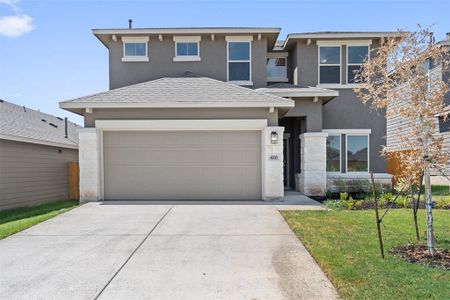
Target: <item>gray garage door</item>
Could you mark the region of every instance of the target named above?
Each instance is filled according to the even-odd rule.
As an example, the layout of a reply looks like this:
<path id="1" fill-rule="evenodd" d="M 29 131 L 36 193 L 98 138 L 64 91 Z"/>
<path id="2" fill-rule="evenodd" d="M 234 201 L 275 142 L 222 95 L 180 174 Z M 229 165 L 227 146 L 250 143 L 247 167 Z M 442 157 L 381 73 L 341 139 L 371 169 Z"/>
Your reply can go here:
<path id="1" fill-rule="evenodd" d="M 257 131 L 198 131 L 166 132 L 136 131 L 134 132 L 104 132 L 103 140 L 104 154 L 104 183 L 105 199 L 110 200 L 174 199 L 261 199 L 261 133 Z"/>

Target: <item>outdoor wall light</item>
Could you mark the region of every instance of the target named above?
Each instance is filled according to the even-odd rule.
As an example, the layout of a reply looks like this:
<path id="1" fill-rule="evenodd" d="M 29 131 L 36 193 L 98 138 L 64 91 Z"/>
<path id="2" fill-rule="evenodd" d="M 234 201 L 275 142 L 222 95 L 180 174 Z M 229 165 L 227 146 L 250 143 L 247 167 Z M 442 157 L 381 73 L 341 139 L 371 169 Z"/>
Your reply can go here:
<path id="1" fill-rule="evenodd" d="M 271 133 L 271 144 L 277 144 L 278 142 L 278 133 L 274 131 L 272 132 Z"/>

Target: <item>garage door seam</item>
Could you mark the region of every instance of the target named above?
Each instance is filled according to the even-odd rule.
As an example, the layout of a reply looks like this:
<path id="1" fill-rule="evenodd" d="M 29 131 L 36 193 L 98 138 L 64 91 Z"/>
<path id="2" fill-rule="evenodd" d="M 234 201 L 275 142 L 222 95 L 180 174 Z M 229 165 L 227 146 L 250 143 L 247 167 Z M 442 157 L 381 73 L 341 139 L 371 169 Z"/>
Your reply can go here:
<path id="1" fill-rule="evenodd" d="M 112 281 L 120 272 L 139 249 L 152 233 L 167 215 L 168 215 L 175 205 L 172 205 L 167 211 L 158 221 L 155 225 L 148 233 L 144 238 L 132 252 L 129 256 L 116 272 L 113 275 L 106 284 L 101 290 L 94 298 L 94 299 L 98 299 Z"/>

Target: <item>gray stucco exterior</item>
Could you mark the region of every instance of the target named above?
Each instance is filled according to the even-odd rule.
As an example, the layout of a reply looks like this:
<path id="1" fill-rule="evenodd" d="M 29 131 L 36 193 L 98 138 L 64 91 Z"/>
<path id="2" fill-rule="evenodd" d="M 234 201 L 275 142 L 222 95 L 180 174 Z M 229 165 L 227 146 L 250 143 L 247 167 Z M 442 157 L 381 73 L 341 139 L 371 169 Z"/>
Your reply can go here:
<path id="1" fill-rule="evenodd" d="M 92 176 L 104 172 L 102 162 L 98 160 L 105 151 L 100 139 L 104 131 L 125 130 L 170 130 L 187 131 L 189 126 L 201 126 L 196 130 L 209 130 L 204 124 L 225 124 L 231 128 L 231 124 L 264 124 L 261 133 L 263 160 L 262 167 L 263 199 L 280 197 L 286 187 L 295 188 L 308 195 L 324 196 L 328 187 L 330 175 L 351 180 L 369 177 L 369 172 L 386 173 L 386 162 L 380 153 L 386 142 L 386 120 L 384 111 L 373 111 L 359 100 L 352 89 L 359 85 L 347 84 L 347 45 L 375 47 L 384 33 L 331 32 L 292 34 L 282 43 L 275 43 L 279 31 L 261 28 L 148 28 L 132 29 L 94 29 L 94 34 L 108 48 L 110 91 L 62 102 L 60 107 L 84 116 L 85 130 L 79 134 L 84 137 L 80 149 L 90 153 L 80 162 L 81 178 L 81 193 L 86 201 L 103 198 L 101 176 Z M 341 47 L 340 69 L 341 83 L 319 85 L 318 49 L 321 44 Z M 246 68 L 246 55 L 235 55 L 245 57 L 235 65 L 235 78 L 244 80 L 228 83 L 228 44 L 230 40 L 244 42 L 251 41 L 251 74 L 248 82 Z M 328 134 L 341 135 L 340 170 L 328 172 L 329 160 Z M 196 43 L 200 38 L 198 54 L 187 57 L 176 57 L 176 39 Z M 142 42 L 147 44 L 147 55 L 142 54 L 124 56 L 124 44 L 127 40 L 143 49 Z M 345 145 L 346 135 L 369 135 L 369 148 L 364 138 L 354 147 Z M 347 153 L 354 154 L 347 160 L 355 166 L 352 172 L 346 172 Z M 387 174 L 378 174 L 380 178 L 389 182 L 391 177 Z M 213 86 L 206 83 L 213 80 L 217 82 Z"/>
<path id="2" fill-rule="evenodd" d="M 352 90 L 344 89 L 339 91 L 341 95 L 323 106 L 323 129 L 371 129 L 369 146 L 370 158 L 370 171 L 382 173 L 386 172 L 386 163 L 385 159 L 381 154 L 382 147 L 386 144 L 386 120 L 384 111 L 375 111 L 360 101 Z"/>
<path id="3" fill-rule="evenodd" d="M 199 44 L 201 61 L 189 62 L 174 62 L 173 59 L 175 55 L 175 43 L 172 36 L 164 36 L 163 41 L 160 41 L 156 38 L 150 38 L 148 45 L 149 62 L 122 62 L 123 52 L 123 45 L 121 41 L 115 42 L 111 40 L 108 42 L 109 54 L 109 67 L 110 89 L 113 89 L 133 84 L 157 79 L 163 77 L 170 77 L 179 76 L 186 72 L 189 72 L 223 81 L 227 81 L 227 43 L 225 39 L 225 35 L 215 35 L 214 42 L 209 35 L 203 35 Z M 266 73 L 267 43 L 267 39 L 262 36 L 261 40 L 253 39 L 251 49 L 251 71 L 253 84 L 252 88 L 258 88 L 267 86 Z"/>
<path id="4" fill-rule="evenodd" d="M 374 111 L 368 106 L 364 104 L 360 101 L 351 87 L 346 87 L 345 84 L 338 89 L 339 96 L 320 106 L 316 103 L 312 103 L 312 99 L 307 98 L 300 101 L 296 101 L 296 106 L 285 116 L 306 116 L 307 131 L 320 131 L 323 129 L 371 129 L 369 147 L 370 156 L 369 161 L 370 170 L 374 172 L 378 172 L 382 173 L 386 171 L 386 163 L 385 158 L 381 156 L 382 147 L 386 144 L 386 124 L 385 111 Z M 290 62 L 288 77 L 293 84 L 301 86 L 318 86 L 318 46 L 314 40 L 308 46 L 305 41 L 301 40 L 295 42 L 289 52 Z M 346 46 L 342 44 L 341 60 L 342 58 L 341 81 L 345 83 L 347 77 L 346 70 Z M 377 46 L 377 42 L 373 41 L 372 48 Z"/>

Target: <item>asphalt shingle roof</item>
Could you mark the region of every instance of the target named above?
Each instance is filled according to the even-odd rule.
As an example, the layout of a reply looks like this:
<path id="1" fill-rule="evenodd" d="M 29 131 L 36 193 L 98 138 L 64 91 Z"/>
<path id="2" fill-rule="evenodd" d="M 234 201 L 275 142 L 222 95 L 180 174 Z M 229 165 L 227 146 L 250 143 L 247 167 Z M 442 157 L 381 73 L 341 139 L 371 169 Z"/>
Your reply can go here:
<path id="1" fill-rule="evenodd" d="M 78 136 L 77 129 L 79 126 L 72 122 L 68 121 L 68 138 L 65 138 L 65 127 L 64 120 L 48 114 L 37 111 L 2 100 L 0 100 L 0 134 L 3 138 L 14 137 L 30 140 L 30 142 L 48 142 L 52 143 L 65 144 L 72 147 L 78 145 Z"/>
<path id="2" fill-rule="evenodd" d="M 236 104 L 240 106 L 251 105 L 290 107 L 294 105 L 291 100 L 268 94 L 229 83 L 205 77 L 186 76 L 188 77 L 167 77 L 155 80 L 132 85 L 88 96 L 78 98 L 71 100 L 60 102 L 61 108 L 67 108 L 66 104 L 86 104 L 86 107 L 95 107 L 95 104 L 115 104 L 119 103 L 126 104 L 136 103 L 155 104 L 162 106 L 167 105 L 167 107 L 176 106 L 177 104 L 188 105 L 192 104 L 198 106 L 212 104 L 218 106 L 222 105 L 229 106 Z"/>

